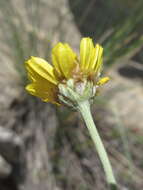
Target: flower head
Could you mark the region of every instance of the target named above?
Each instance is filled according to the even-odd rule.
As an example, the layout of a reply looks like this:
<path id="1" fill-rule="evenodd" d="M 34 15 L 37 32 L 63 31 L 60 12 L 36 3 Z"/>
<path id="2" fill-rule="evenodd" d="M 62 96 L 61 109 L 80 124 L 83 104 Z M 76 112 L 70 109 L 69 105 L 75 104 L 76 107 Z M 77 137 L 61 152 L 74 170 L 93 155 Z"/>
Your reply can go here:
<path id="1" fill-rule="evenodd" d="M 102 66 L 102 59 L 103 49 L 98 43 L 94 46 L 93 42 L 91 38 L 82 38 L 80 45 L 80 56 L 79 60 L 76 53 L 72 50 L 68 44 L 58 43 L 52 50 L 52 61 L 53 67 L 48 62 L 41 58 L 37 57 L 32 57 L 27 61 L 25 65 L 27 70 L 29 79 L 30 79 L 31 83 L 26 86 L 26 90 L 31 94 L 40 98 L 46 102 L 50 102 L 55 104 L 59 104 L 64 103 L 73 106 L 75 100 L 74 100 L 68 96 L 74 96 L 78 95 L 78 101 L 85 99 L 93 98 L 96 94 L 96 89 L 100 86 L 107 82 L 109 79 L 108 77 L 100 78 L 100 74 Z"/>

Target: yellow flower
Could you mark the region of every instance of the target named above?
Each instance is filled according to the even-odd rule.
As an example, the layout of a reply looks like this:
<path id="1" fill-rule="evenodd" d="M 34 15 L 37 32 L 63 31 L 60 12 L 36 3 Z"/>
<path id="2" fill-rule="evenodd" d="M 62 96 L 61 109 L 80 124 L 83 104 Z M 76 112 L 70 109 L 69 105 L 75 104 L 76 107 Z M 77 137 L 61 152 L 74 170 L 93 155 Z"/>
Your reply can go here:
<path id="1" fill-rule="evenodd" d="M 60 104 L 59 97 L 59 88 L 58 88 L 60 84 L 66 84 L 67 80 L 73 79 L 75 83 L 81 82 L 86 80 L 93 82 L 94 86 L 98 86 L 102 85 L 110 79 L 107 77 L 99 79 L 102 66 L 102 60 L 103 48 L 98 44 L 94 46 L 91 38 L 82 38 L 80 45 L 80 60 L 74 51 L 70 47 L 68 44 L 59 43 L 53 48 L 52 53 L 52 59 L 53 67 L 48 62 L 41 58 L 37 57 L 31 57 L 25 64 L 28 74 L 29 80 L 32 82 L 26 86 L 26 90 L 31 94 L 40 98 L 46 102 L 50 102 L 56 104 Z"/>

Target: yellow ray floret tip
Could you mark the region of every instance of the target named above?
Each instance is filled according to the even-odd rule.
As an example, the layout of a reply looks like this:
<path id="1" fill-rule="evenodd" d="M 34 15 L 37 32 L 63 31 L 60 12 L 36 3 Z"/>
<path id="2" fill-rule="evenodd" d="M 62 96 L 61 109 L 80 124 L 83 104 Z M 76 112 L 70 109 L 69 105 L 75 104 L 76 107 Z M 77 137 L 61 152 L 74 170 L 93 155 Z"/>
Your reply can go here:
<path id="1" fill-rule="evenodd" d="M 104 77 L 100 79 L 97 83 L 97 85 L 101 86 L 102 85 L 108 82 L 110 79 L 109 77 Z"/>
<path id="2" fill-rule="evenodd" d="M 75 65 L 75 61 L 76 55 L 73 50 L 72 50 L 68 44 L 58 43 L 52 50 L 52 61 L 55 68 L 55 70 L 58 76 L 64 78 L 68 79 L 69 78 L 71 77 L 71 72 L 73 69 Z"/>
<path id="3" fill-rule="evenodd" d="M 35 77 L 36 78 L 41 78 L 46 80 L 56 85 L 58 82 L 56 77 L 54 73 L 54 69 L 48 62 L 41 58 L 32 56 L 31 57 L 28 61 L 26 61 L 25 65 L 26 63 L 26 68 L 29 73 L 29 76 L 30 74 L 32 79 L 33 77 L 34 75 Z"/>

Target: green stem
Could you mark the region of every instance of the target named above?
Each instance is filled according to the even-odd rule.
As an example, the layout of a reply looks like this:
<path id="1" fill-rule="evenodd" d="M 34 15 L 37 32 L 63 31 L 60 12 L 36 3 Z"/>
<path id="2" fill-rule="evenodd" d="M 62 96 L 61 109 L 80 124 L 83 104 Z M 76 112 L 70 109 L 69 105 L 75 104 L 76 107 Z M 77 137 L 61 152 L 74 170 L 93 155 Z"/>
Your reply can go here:
<path id="1" fill-rule="evenodd" d="M 111 190 L 116 190 L 117 188 L 115 177 L 114 177 L 111 165 L 109 160 L 105 149 L 101 139 L 99 135 L 93 120 L 90 109 L 90 105 L 88 101 L 84 101 L 86 102 L 81 102 L 78 104 L 78 108 L 86 124 L 89 131 L 91 137 L 94 143 L 98 153 L 104 169 L 107 179 L 107 181 L 110 186 Z"/>

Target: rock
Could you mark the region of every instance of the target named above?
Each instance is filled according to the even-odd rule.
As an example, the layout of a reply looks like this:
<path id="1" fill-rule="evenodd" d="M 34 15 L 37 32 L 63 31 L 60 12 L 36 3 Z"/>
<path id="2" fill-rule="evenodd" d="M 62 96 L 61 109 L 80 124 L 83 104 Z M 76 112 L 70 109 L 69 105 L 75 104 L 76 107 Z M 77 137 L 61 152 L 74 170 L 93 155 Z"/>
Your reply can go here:
<path id="1" fill-rule="evenodd" d="M 108 75 L 111 77 L 111 81 L 106 85 L 105 84 L 105 89 L 103 86 L 103 99 L 107 102 L 108 106 L 108 111 L 112 113 L 113 114 L 108 115 L 106 119 L 108 123 L 112 124 L 113 125 L 117 125 L 119 119 L 123 125 L 128 128 L 138 131 L 139 130 L 143 132 L 143 89 L 142 85 L 143 79 L 143 66 L 140 64 L 133 61 L 129 61 L 126 65 L 123 61 L 123 64 L 120 63 L 112 67 L 112 69 L 109 69 Z M 117 118 L 118 116 L 117 120 L 114 118 Z"/>
<path id="2" fill-rule="evenodd" d="M 20 158 L 19 159 L 22 150 L 23 144 L 23 142 L 21 138 L 13 131 L 0 126 L 0 154 L 7 160 L 11 163 L 13 163 L 18 162 Z"/>
<path id="3" fill-rule="evenodd" d="M 4 178 L 8 177 L 11 173 L 12 169 L 11 165 L 0 155 L 0 178 Z"/>

